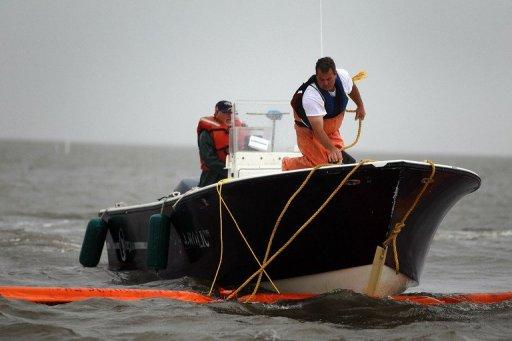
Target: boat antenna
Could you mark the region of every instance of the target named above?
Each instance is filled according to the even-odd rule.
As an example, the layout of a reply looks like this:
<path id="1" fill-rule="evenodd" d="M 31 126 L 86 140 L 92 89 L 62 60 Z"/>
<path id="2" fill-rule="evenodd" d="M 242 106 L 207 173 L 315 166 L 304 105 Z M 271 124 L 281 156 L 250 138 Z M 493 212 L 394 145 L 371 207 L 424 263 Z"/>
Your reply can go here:
<path id="1" fill-rule="evenodd" d="M 324 57 L 323 56 L 323 15 L 322 4 L 322 0 L 319 0 L 319 6 L 320 24 L 320 58 Z"/>

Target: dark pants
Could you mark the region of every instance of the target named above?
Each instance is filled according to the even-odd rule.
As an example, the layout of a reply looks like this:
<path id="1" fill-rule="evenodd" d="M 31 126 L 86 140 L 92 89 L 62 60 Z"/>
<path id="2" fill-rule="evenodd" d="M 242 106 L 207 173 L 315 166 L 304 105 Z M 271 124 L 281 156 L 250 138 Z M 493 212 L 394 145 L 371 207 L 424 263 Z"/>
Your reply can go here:
<path id="1" fill-rule="evenodd" d="M 202 187 L 209 185 L 214 184 L 223 179 L 227 178 L 227 169 L 222 169 L 218 171 L 211 170 L 207 171 L 202 171 L 200 178 L 199 185 L 197 186 Z"/>
<path id="2" fill-rule="evenodd" d="M 356 160 L 349 154 L 342 150 L 343 164 L 349 164 L 356 163 Z"/>

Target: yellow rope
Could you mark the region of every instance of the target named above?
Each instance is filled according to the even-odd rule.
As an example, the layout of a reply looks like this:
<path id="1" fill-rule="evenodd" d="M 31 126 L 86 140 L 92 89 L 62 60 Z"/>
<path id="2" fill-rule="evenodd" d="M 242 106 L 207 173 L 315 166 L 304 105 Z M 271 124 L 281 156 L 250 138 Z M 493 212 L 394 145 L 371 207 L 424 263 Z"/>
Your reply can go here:
<path id="1" fill-rule="evenodd" d="M 212 296 L 211 295 L 219 273 L 223 258 L 223 226 L 222 209 L 222 205 L 220 200 L 219 201 L 219 222 L 220 248 L 220 252 L 219 261 L 213 281 L 212 281 L 208 296 Z M 225 181 L 226 180 L 220 180 L 216 185 L 216 189 L 220 199 L 222 197 L 222 186 Z"/>
<path id="2" fill-rule="evenodd" d="M 222 185 L 230 180 L 224 179 L 218 182 L 216 186 L 217 191 L 219 199 L 219 208 L 220 230 L 220 244 L 221 250 L 219 260 L 219 262 L 216 273 L 212 282 L 209 294 L 210 296 L 215 284 L 217 279 L 218 273 L 222 263 L 223 249 L 223 233 L 222 210 L 222 206 L 224 206 L 228 212 L 236 227 L 243 240 L 257 263 L 261 268 L 261 264 L 250 245 L 242 231 L 238 223 L 225 201 L 222 196 Z M 266 271 L 264 271 L 265 275 L 278 294 L 280 292 L 276 285 L 275 285 L 270 277 Z"/>
<path id="3" fill-rule="evenodd" d="M 366 78 L 367 78 L 367 72 L 363 70 L 362 70 L 357 73 L 357 74 L 352 77 L 352 80 L 355 82 L 357 82 Z"/>
<path id="4" fill-rule="evenodd" d="M 429 177 L 416 197 L 412 205 L 403 217 L 401 221 L 395 224 L 387 239 L 383 243 L 383 247 L 387 248 L 391 242 L 393 246 L 395 269 L 397 275 L 399 272 L 399 265 L 398 252 L 396 240 L 399 234 L 405 226 L 405 222 L 416 206 L 426 190 L 429 184 L 433 182 L 434 174 L 435 176 L 436 168 L 434 162 L 430 160 L 425 160 L 430 164 L 432 169 Z"/>
<path id="5" fill-rule="evenodd" d="M 313 168 L 299 187 L 288 200 L 278 217 L 275 223 L 268 243 L 263 262 L 265 264 L 267 261 L 276 231 L 284 215 L 295 198 L 302 190 L 309 181 L 316 170 L 325 165 L 318 165 Z M 220 193 L 219 194 L 219 200 L 224 204 L 240 233 L 257 262 L 260 268 L 258 279 L 252 295 L 256 293 L 260 286 L 263 273 L 265 274 L 276 290 L 279 294 L 279 291 L 265 270 L 265 267 L 261 265 L 242 232 L 239 227 L 234 217 L 231 213 L 228 206 L 225 203 Z M 360 139 L 362 128 L 362 120 L 358 119 L 358 128 L 355 140 L 350 144 L 338 149 L 341 151 L 348 149 L 356 145 Z M 365 79 L 368 76 L 365 70 L 359 72 L 351 78 L 355 82 Z M 234 297 L 239 290 L 232 294 L 228 298 Z M 355 112 L 356 110 L 348 109 L 347 112 Z M 360 163 L 355 169 L 356 169 L 362 164 Z M 214 284 L 217 276 L 216 274 Z M 322 210 L 323 206 L 319 209 Z M 220 269 L 220 262 L 219 267 Z"/>
<path id="6" fill-rule="evenodd" d="M 287 202 L 278 217 L 275 224 L 270 237 L 267 247 L 263 263 L 267 261 L 271 246 L 277 229 L 280 223 L 282 218 L 289 207 L 291 203 L 294 199 L 302 190 L 309 181 L 311 177 L 317 169 L 325 165 L 318 165 L 312 168 L 305 179 L 296 191 L 292 195 Z M 360 139 L 362 128 L 362 120 L 358 120 L 358 129 L 356 137 L 354 141 L 350 144 L 343 147 L 338 150 L 342 151 L 348 149 L 356 145 Z M 256 294 L 257 290 L 258 290 L 261 283 L 262 273 L 260 273 L 258 277 L 256 285 L 253 291 L 252 295 Z"/>
<path id="7" fill-rule="evenodd" d="M 248 241 L 242 231 L 234 216 L 229 208 L 223 198 L 222 197 L 222 202 L 224 206 L 228 212 L 231 218 L 235 224 L 235 226 L 237 229 L 244 242 L 250 251 L 253 257 L 259 266 L 261 266 L 261 264 L 251 247 Z M 281 293 L 277 287 L 273 282 L 268 273 L 265 270 L 265 275 L 276 291 L 277 293 Z"/>
<path id="8" fill-rule="evenodd" d="M 261 265 L 260 269 L 255 272 L 241 285 L 226 298 L 230 299 L 237 295 L 239 291 L 243 289 L 248 283 L 263 271 L 264 271 L 267 266 L 272 263 L 275 258 L 291 244 L 302 231 L 315 219 L 318 214 L 322 212 L 332 199 L 353 174 L 358 170 L 360 166 L 367 162 L 367 160 L 361 160 L 344 178 L 337 187 L 333 191 L 324 202 L 316 211 L 290 238 L 283 246 L 279 249 L 265 262 Z"/>
<path id="9" fill-rule="evenodd" d="M 280 223 L 282 218 L 289 207 L 291 203 L 294 199 L 302 190 L 309 181 L 311 177 L 317 169 L 326 165 L 317 165 L 310 171 L 305 179 L 296 191 L 292 195 L 287 202 L 284 207 L 277 219 L 271 234 L 267 247 L 263 263 L 267 261 L 271 246 L 277 229 Z M 348 149 L 356 145 L 360 139 L 362 128 L 362 120 L 358 120 L 358 129 L 356 137 L 354 141 L 350 144 L 339 149 L 341 151 Z M 253 296 L 257 291 L 261 283 L 262 273 L 260 273 L 255 287 L 252 294 Z"/>
<path id="10" fill-rule="evenodd" d="M 340 149 L 340 151 L 342 151 L 350 148 L 354 146 L 358 143 L 361 134 L 362 128 L 362 120 L 358 118 L 358 129 L 356 139 L 350 144 Z M 356 75 L 352 77 L 353 82 L 357 82 L 366 78 L 367 78 L 367 74 L 366 71 L 362 70 L 363 71 L 359 71 Z M 348 112 L 355 113 L 357 109 L 347 109 L 344 111 Z"/>
<path id="11" fill-rule="evenodd" d="M 342 151 L 351 148 L 357 144 L 360 138 L 362 129 L 362 120 L 360 119 L 358 119 L 358 129 L 356 137 L 354 141 L 350 144 L 343 147 L 338 150 Z"/>
<path id="12" fill-rule="evenodd" d="M 302 190 L 309 181 L 311 177 L 316 171 L 318 169 L 324 165 L 318 165 L 311 169 L 307 176 L 296 191 L 292 195 L 288 200 L 279 215 L 275 223 L 268 242 L 267 247 L 263 261 L 264 264 L 267 261 L 276 231 L 284 215 L 295 198 Z M 253 296 L 258 290 L 261 282 L 262 274 L 264 273 L 260 273 L 255 287 L 252 294 Z"/>
<path id="13" fill-rule="evenodd" d="M 352 77 L 353 82 L 357 82 L 367 78 L 367 74 L 366 71 L 362 70 L 356 74 L 356 75 Z M 347 109 L 346 112 L 356 112 L 356 110 L 354 109 Z"/>

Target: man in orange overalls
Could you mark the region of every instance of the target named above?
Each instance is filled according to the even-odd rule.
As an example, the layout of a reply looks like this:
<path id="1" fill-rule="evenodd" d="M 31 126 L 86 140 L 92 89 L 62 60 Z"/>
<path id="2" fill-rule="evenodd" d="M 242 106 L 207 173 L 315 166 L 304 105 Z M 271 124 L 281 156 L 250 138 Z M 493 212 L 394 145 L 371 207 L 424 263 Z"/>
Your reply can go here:
<path id="1" fill-rule="evenodd" d="M 339 132 L 349 97 L 354 101 L 357 106 L 355 118 L 363 120 L 366 114 L 359 91 L 346 70 L 336 68 L 335 62 L 329 57 L 324 57 L 317 61 L 314 75 L 296 91 L 292 99 L 291 104 L 294 110 L 295 126 L 298 146 L 303 156 L 292 158 L 284 158 L 282 162 L 282 170 L 288 170 L 310 168 L 320 164 L 329 163 L 352 163 L 356 161 L 349 155 L 339 150 L 345 145 Z"/>

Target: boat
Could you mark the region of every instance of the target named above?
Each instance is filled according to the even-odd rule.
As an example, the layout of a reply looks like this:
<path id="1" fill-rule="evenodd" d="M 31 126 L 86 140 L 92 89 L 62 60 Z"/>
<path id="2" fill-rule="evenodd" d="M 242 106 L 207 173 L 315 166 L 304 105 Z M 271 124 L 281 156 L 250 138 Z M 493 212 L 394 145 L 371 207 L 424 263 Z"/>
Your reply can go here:
<path id="1" fill-rule="evenodd" d="M 216 287 L 241 289 L 247 285 L 258 286 L 260 280 L 264 289 L 272 291 L 316 294 L 344 288 L 366 294 L 373 283 L 372 295 L 380 297 L 402 293 L 409 287 L 418 285 L 430 245 L 443 218 L 461 198 L 479 188 L 481 181 L 478 175 L 466 169 L 429 162 L 402 160 L 361 161 L 355 164 L 336 164 L 291 171 L 281 171 L 281 158 L 300 155 L 294 147 L 293 117 L 288 102 L 240 101 L 234 103 L 236 118 L 246 123 L 230 129 L 230 153 L 226 162 L 229 179 L 201 188 L 196 187 L 198 180 L 183 180 L 174 192 L 152 203 L 127 206 L 119 205 L 99 211 L 98 216 L 89 223 L 83 243 L 80 260 L 84 266 L 97 266 L 105 242 L 109 269 L 117 271 L 139 271 L 155 273 L 162 279 L 172 279 L 187 276 L 207 281 Z"/>

